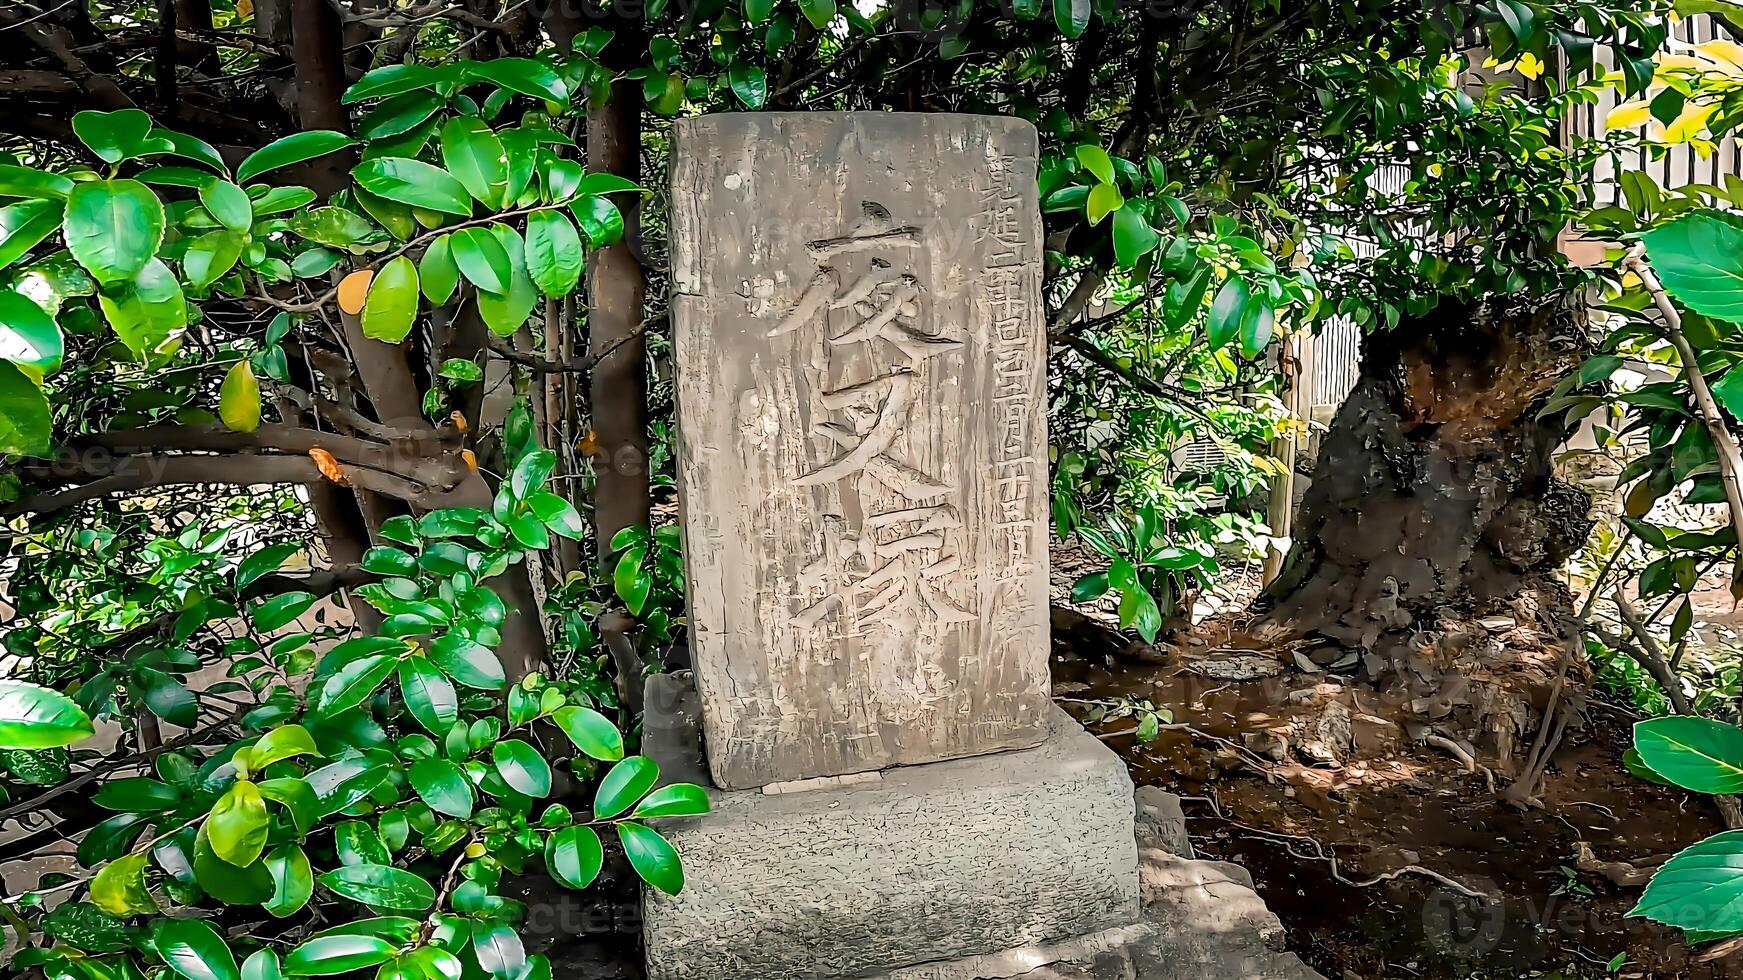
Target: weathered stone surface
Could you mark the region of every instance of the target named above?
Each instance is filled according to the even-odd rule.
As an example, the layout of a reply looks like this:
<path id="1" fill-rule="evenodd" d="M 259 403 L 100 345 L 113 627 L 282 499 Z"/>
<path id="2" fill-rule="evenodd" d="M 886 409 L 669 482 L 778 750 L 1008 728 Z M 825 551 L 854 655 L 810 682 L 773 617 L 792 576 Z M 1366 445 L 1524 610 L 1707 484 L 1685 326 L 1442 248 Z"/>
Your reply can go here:
<path id="1" fill-rule="evenodd" d="M 899 968 L 1057 942 L 1136 922 L 1139 891 L 1131 782 L 1121 759 L 1059 711 L 1059 734 L 1033 749 L 886 771 L 877 783 L 770 796 L 759 791 L 715 792 L 715 811 L 703 818 L 661 824 L 686 863 L 687 887 L 675 898 L 647 891 L 645 909 L 649 980 L 754 980 L 863 977 Z"/>
<path id="2" fill-rule="evenodd" d="M 1160 848 L 1179 857 L 1194 859 L 1196 854 L 1189 836 L 1184 812 L 1179 796 L 1154 786 L 1142 786 L 1137 788 L 1135 795 L 1136 810 L 1135 821 L 1137 836 L 1143 846 Z"/>
<path id="3" fill-rule="evenodd" d="M 1044 339 L 1035 130 L 1021 120 L 944 114 L 856 113 L 731 113 L 679 121 L 674 142 L 672 238 L 674 354 L 692 648 L 715 783 L 732 789 L 927 762 L 1037 744 L 1045 737 L 1048 714 Z"/>

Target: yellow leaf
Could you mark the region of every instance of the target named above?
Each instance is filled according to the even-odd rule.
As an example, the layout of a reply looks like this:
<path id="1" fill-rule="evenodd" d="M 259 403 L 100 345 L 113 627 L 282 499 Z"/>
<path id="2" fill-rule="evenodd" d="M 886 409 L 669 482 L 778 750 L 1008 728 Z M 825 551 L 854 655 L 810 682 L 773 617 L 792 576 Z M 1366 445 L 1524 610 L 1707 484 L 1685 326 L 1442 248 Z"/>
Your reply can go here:
<path id="1" fill-rule="evenodd" d="M 1614 108 L 1606 117 L 1604 127 L 1608 130 L 1628 130 L 1637 128 L 1645 124 L 1651 117 L 1649 103 L 1643 99 L 1623 103 Z"/>
<path id="2" fill-rule="evenodd" d="M 1533 53 L 1527 52 L 1519 57 L 1515 64 L 1515 70 L 1528 79 L 1536 80 L 1543 74 L 1545 66 L 1541 59 Z"/>
<path id="3" fill-rule="evenodd" d="M 235 7 L 236 14 L 239 19 L 245 19 L 251 17 L 254 11 L 254 5 L 252 0 L 237 0 Z"/>
<path id="4" fill-rule="evenodd" d="M 1695 46 L 1697 52 L 1718 64 L 1721 71 L 1728 75 L 1735 76 L 1743 75 L 1743 46 L 1731 40 L 1720 39 L 1702 43 Z"/>
<path id="5" fill-rule="evenodd" d="M 330 481 L 341 486 L 346 485 L 346 480 L 343 469 L 334 456 L 328 451 L 319 447 L 309 449 L 308 454 L 315 463 L 322 474 Z"/>
<path id="6" fill-rule="evenodd" d="M 1671 143 L 1685 143 L 1699 136 L 1704 130 L 1708 120 L 1716 110 L 1716 105 L 1691 104 L 1686 106 L 1681 114 L 1665 128 L 1664 141 Z"/>
<path id="7" fill-rule="evenodd" d="M 258 382 L 248 361 L 242 360 L 233 365 L 222 382 L 219 395 L 219 415 L 226 428 L 239 432 L 252 432 L 259 428 L 261 417 L 261 394 Z"/>
<path id="8" fill-rule="evenodd" d="M 90 898 L 95 905 L 113 915 L 125 917 L 140 913 L 156 913 L 160 908 L 146 888 L 144 877 L 147 854 L 139 853 L 127 855 L 104 866 L 90 883 Z"/>
<path id="9" fill-rule="evenodd" d="M 373 278 L 373 272 L 367 268 L 350 273 L 342 280 L 338 288 L 338 301 L 342 312 L 351 315 L 359 315 L 364 308 L 369 288 Z"/>

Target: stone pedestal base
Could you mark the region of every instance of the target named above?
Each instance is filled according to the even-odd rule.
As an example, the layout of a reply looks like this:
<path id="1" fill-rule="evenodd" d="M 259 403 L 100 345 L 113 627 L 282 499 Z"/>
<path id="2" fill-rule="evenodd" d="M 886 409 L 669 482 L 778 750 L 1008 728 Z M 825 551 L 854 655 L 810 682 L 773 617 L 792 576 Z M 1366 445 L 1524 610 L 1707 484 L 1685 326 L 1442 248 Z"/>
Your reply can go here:
<path id="1" fill-rule="evenodd" d="M 660 825 L 682 855 L 688 884 L 678 897 L 647 893 L 644 924 L 649 980 L 781 980 L 876 977 L 913 967 L 1062 942 L 1132 926 L 1139 920 L 1139 883 L 1131 782 L 1123 762 L 1060 710 L 1052 738 L 1036 748 L 885 771 L 875 780 L 833 785 L 713 793 L 714 812 L 702 818 Z M 689 710 L 674 678 L 653 678 L 648 689 L 645 749 L 668 772 L 694 772 L 695 735 L 686 733 Z"/>

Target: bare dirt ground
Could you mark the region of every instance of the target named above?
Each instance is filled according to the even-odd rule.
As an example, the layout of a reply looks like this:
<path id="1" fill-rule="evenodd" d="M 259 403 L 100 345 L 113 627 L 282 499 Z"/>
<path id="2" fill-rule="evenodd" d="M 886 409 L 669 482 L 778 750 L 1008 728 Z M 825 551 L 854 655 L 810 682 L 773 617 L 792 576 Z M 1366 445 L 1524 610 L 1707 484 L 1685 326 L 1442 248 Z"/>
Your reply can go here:
<path id="1" fill-rule="evenodd" d="M 1294 688 L 1315 686 L 1315 678 L 1282 677 L 1260 682 L 1218 682 L 1186 671 L 1191 655 L 1215 644 L 1225 628 L 1214 619 L 1195 630 L 1196 647 L 1140 649 L 1088 627 L 1055 629 L 1055 693 L 1082 717 L 1099 700 L 1146 699 L 1171 712 L 1174 724 L 1149 745 L 1138 744 L 1130 717 L 1090 726 L 1129 761 L 1135 782 L 1162 786 L 1185 797 L 1196 845 L 1209 855 L 1236 861 L 1253 873 L 1261 894 L 1289 928 L 1294 950 L 1331 979 L 1589 977 L 1743 978 L 1743 954 L 1702 961 L 1675 932 L 1627 915 L 1652 867 L 1682 847 L 1724 828 L 1709 800 L 1633 779 L 1621 765 L 1632 719 L 1624 710 L 1594 700 L 1583 728 L 1571 732 L 1552 759 L 1535 808 L 1521 809 L 1499 799 L 1485 773 L 1470 771 L 1450 753 L 1397 738 L 1365 737 L 1358 717 L 1355 751 L 1339 765 L 1310 766 L 1286 752 L 1280 762 L 1247 736 L 1272 724 Z"/>

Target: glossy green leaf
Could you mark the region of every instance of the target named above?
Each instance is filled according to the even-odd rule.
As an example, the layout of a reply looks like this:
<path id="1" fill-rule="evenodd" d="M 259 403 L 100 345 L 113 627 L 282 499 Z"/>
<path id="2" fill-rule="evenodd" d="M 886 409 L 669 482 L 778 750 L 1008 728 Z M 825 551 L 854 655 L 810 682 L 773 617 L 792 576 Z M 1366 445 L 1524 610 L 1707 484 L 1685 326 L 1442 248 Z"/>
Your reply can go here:
<path id="1" fill-rule="evenodd" d="M 183 270 L 189 285 L 197 292 L 205 290 L 231 271 L 242 257 L 246 246 L 243 235 L 231 230 L 218 230 L 203 235 L 192 241 L 183 256 Z"/>
<path id="2" fill-rule="evenodd" d="M 374 907 L 406 911 L 421 911 L 429 908 L 435 901 L 435 890 L 423 878 L 404 870 L 388 866 L 372 865 L 354 865 L 339 868 L 321 875 L 318 880 L 323 886 L 344 897 Z"/>
<path id="3" fill-rule="evenodd" d="M 487 690 L 500 690 L 506 681 L 500 661 L 490 649 L 457 632 L 450 632 L 432 643 L 428 652 L 430 661 L 456 682 L 464 686 Z"/>
<path id="4" fill-rule="evenodd" d="M 764 108 L 768 96 L 768 85 L 766 69 L 759 66 L 736 60 L 730 67 L 728 74 L 730 88 L 742 104 L 753 110 Z"/>
<path id="5" fill-rule="evenodd" d="M 349 87 L 342 97 L 342 103 L 348 105 L 371 98 L 384 98 L 420 89 L 435 87 L 448 77 L 442 70 L 432 66 L 420 64 L 390 64 L 367 72 L 355 83 Z"/>
<path id="6" fill-rule="evenodd" d="M 1244 316 L 1249 294 L 1247 285 L 1242 278 L 1231 276 L 1218 291 L 1212 303 L 1207 322 L 1207 337 L 1212 349 L 1224 347 L 1235 338 Z"/>
<path id="7" fill-rule="evenodd" d="M 818 30 L 826 28 L 836 15 L 837 9 L 836 0 L 799 0 L 800 9 L 805 18 Z"/>
<path id="8" fill-rule="evenodd" d="M 354 141 L 343 134 L 334 131 L 317 130 L 296 133 L 277 140 L 250 154 L 237 169 L 236 182 L 245 184 L 264 173 L 312 160 L 354 145 Z"/>
<path id="9" fill-rule="evenodd" d="M 14 263 L 62 227 L 65 205 L 57 200 L 24 200 L 0 208 L 0 268 L 4 268 Z"/>
<path id="10" fill-rule="evenodd" d="M 387 262 L 371 280 L 364 308 L 361 315 L 361 328 L 365 336 L 387 343 L 397 344 L 404 340 L 415 322 L 419 301 L 419 286 L 417 268 L 410 258 L 402 255 Z"/>
<path id="11" fill-rule="evenodd" d="M 359 122 L 358 135 L 369 142 L 403 135 L 418 127 L 437 113 L 443 107 L 444 101 L 438 94 L 424 92 L 410 92 L 384 100 L 373 109 Z"/>
<path id="12" fill-rule="evenodd" d="M 1112 233 L 1116 259 L 1122 268 L 1130 269 L 1145 255 L 1154 249 L 1160 242 L 1160 235 L 1150 224 L 1139 207 L 1131 203 L 1127 203 L 1114 213 Z"/>
<path id="13" fill-rule="evenodd" d="M 549 65 L 533 59 L 513 57 L 466 63 L 467 74 L 473 78 L 491 82 L 511 91 L 535 98 L 566 104 L 570 97 L 568 86 Z"/>
<path id="14" fill-rule="evenodd" d="M 64 356 L 64 343 L 60 329 L 52 317 L 31 299 L 10 289 L 0 289 L 0 359 L 8 360 L 34 378 L 40 379 L 59 370 Z"/>
<path id="15" fill-rule="evenodd" d="M 396 952 L 395 944 L 378 936 L 351 934 L 341 934 L 310 938 L 294 949 L 285 958 L 282 971 L 288 976 L 320 976 L 341 974 L 385 963 L 393 958 Z"/>
<path id="16" fill-rule="evenodd" d="M 647 795 L 634 809 L 630 816 L 639 819 L 700 815 L 709 812 L 710 804 L 706 791 L 702 787 L 688 783 L 674 783 L 655 790 Z"/>
<path id="17" fill-rule="evenodd" d="M 451 235 L 444 235 L 435 239 L 426 249 L 419 263 L 419 278 L 422 291 L 433 306 L 445 305 L 453 295 L 459 281 L 460 271 L 452 252 Z"/>
<path id="18" fill-rule="evenodd" d="M 458 230 L 448 236 L 452 258 L 460 273 L 481 291 L 491 293 L 506 293 L 513 276 L 513 265 L 502 240 L 484 227 L 471 227 Z"/>
<path id="19" fill-rule="evenodd" d="M 535 517 L 553 533 L 575 540 L 581 540 L 587 533 L 586 525 L 575 507 L 560 495 L 540 490 L 527 497 L 526 502 Z"/>
<path id="20" fill-rule="evenodd" d="M 528 215 L 525 242 L 525 255 L 528 272 L 540 292 L 549 297 L 560 298 L 573 292 L 580 280 L 585 258 L 579 235 L 574 226 L 561 212 L 545 210 Z"/>
<path id="21" fill-rule="evenodd" d="M 1124 206 L 1125 201 L 1117 186 L 1111 183 L 1100 183 L 1091 188 L 1085 203 L 1085 214 L 1091 225 L 1097 225 L 1110 214 L 1117 211 Z"/>
<path id="22" fill-rule="evenodd" d="M 165 228 L 165 213 L 158 198 L 146 185 L 134 180 L 121 179 L 80 183 L 68 197 L 63 228 L 66 243 L 76 260 L 100 282 L 111 283 L 133 280 L 144 270 L 162 241 Z"/>
<path id="23" fill-rule="evenodd" d="M 249 750 L 249 767 L 256 772 L 277 761 L 307 755 L 320 755 L 319 749 L 307 729 L 297 724 L 287 724 L 274 729 L 261 736 Z"/>
<path id="24" fill-rule="evenodd" d="M 254 864 L 264 850 L 269 830 L 269 822 L 264 799 L 256 784 L 246 779 L 238 779 L 212 807 L 205 826 L 206 835 L 214 852 L 221 859 L 239 868 Z"/>
<path id="25" fill-rule="evenodd" d="M 492 759 L 498 773 L 507 785 L 516 791 L 530 797 L 541 798 L 548 796 L 551 788 L 551 771 L 549 765 L 535 747 L 521 739 L 506 739 L 495 744 L 492 751 Z"/>
<path id="26" fill-rule="evenodd" d="M 1634 731 L 1635 747 L 1646 766 L 1674 784 L 1696 792 L 1722 794 L 1743 792 L 1743 730 L 1734 725 L 1692 716 L 1672 716 L 1645 720 L 1636 724 Z"/>
<path id="27" fill-rule="evenodd" d="M 312 594 L 300 591 L 287 593 L 270 598 L 252 607 L 249 616 L 255 628 L 264 632 L 271 632 L 290 624 L 306 612 L 316 601 Z"/>
<path id="28" fill-rule="evenodd" d="M 670 895 L 677 895 L 684 886 L 684 874 L 679 855 L 669 842 L 656 831 L 636 823 L 627 822 L 618 824 L 617 829 L 620 841 L 633 868 L 642 879 L 660 891 Z"/>
<path id="29" fill-rule="evenodd" d="M 47 457 L 51 453 L 52 414 L 45 395 L 35 380 L 10 361 L 0 359 L 0 454 Z"/>
<path id="30" fill-rule="evenodd" d="M 71 121 L 73 131 L 98 157 L 108 163 L 113 164 L 152 152 L 162 152 L 172 147 L 167 141 L 152 138 L 153 123 L 150 116 L 141 110 L 128 108 L 108 112 L 88 110 L 75 113 Z"/>
<path id="31" fill-rule="evenodd" d="M 255 951 L 244 960 L 241 967 L 241 980 L 282 980 L 282 968 L 278 953 L 268 948 L 264 948 Z"/>
<path id="32" fill-rule="evenodd" d="M 557 710 L 552 718 L 579 751 L 594 759 L 609 762 L 616 762 L 624 759 L 624 745 L 621 734 L 614 724 L 597 711 L 584 706 L 567 706 Z"/>
<path id="33" fill-rule="evenodd" d="M 470 116 L 458 116 L 449 120 L 441 130 L 440 143 L 444 165 L 475 199 L 491 209 L 503 208 L 508 179 L 508 168 L 504 146 L 491 129 L 480 119 Z"/>
<path id="34" fill-rule="evenodd" d="M 354 179 L 368 191 L 386 199 L 446 214 L 468 216 L 471 212 L 471 198 L 463 184 L 446 171 L 416 159 L 401 157 L 378 157 L 363 162 L 353 171 Z"/>
<path id="35" fill-rule="evenodd" d="M 459 766 L 446 759 L 433 757 L 418 760 L 407 771 L 408 780 L 419 797 L 434 810 L 443 814 L 464 819 L 471 816 L 475 803 L 473 787 Z"/>
<path id="36" fill-rule="evenodd" d="M 596 793 L 594 808 L 595 817 L 602 820 L 615 817 L 631 809 L 658 781 L 659 769 L 652 759 L 642 756 L 631 756 L 615 764 L 601 781 Z"/>
<path id="37" fill-rule="evenodd" d="M 321 800 L 304 777 L 281 777 L 262 781 L 258 786 L 264 797 L 285 807 L 299 833 L 307 835 L 321 815 Z"/>
<path id="38" fill-rule="evenodd" d="M 199 918 L 159 918 L 152 923 L 152 939 L 157 953 L 172 970 L 187 980 L 241 980 L 234 955 L 224 940 L 211 924 Z"/>
<path id="39" fill-rule="evenodd" d="M 152 256 L 130 283 L 113 284 L 98 297 L 105 316 L 118 337 L 141 361 L 156 362 L 179 348 L 181 335 L 189 321 L 184 295 L 178 278 L 159 260 Z"/>
<path id="40" fill-rule="evenodd" d="M 294 914 L 305 906 L 313 894 L 314 880 L 312 867 L 302 847 L 294 843 L 287 843 L 275 848 L 266 858 L 264 863 L 274 882 L 274 895 L 263 905 L 270 915 L 281 918 Z"/>
<path id="41" fill-rule="evenodd" d="M 603 848 L 597 833 L 588 826 L 569 826 L 553 832 L 547 840 L 545 855 L 547 870 L 554 879 L 570 888 L 583 889 L 591 885 L 597 877 L 603 865 Z"/>
<path id="42" fill-rule="evenodd" d="M 1074 39 L 1082 35 L 1087 28 L 1092 12 L 1092 0 L 1053 0 L 1053 7 L 1055 22 L 1061 33 L 1068 39 Z"/>
<path id="43" fill-rule="evenodd" d="M 458 717 L 458 698 L 452 683 L 425 657 L 412 657 L 400 662 L 397 667 L 402 695 L 408 710 L 421 725 L 433 734 L 446 734 Z"/>
<path id="44" fill-rule="evenodd" d="M 477 300 L 480 314 L 493 332 L 502 337 L 513 336 L 526 321 L 538 304 L 539 293 L 528 272 L 523 241 L 515 230 L 502 223 L 488 227 L 488 233 L 495 237 L 509 260 L 510 268 L 506 282 L 507 290 L 501 293 L 481 292 Z"/>
<path id="45" fill-rule="evenodd" d="M 209 180 L 199 189 L 199 198 L 209 213 L 228 229 L 240 232 L 249 231 L 254 221 L 253 203 L 242 187 L 225 180 Z"/>
<path id="46" fill-rule="evenodd" d="M 622 239 L 624 227 L 622 214 L 614 203 L 602 196 L 582 196 L 572 202 L 570 208 L 580 228 L 586 235 L 591 246 L 598 249 Z"/>
<path id="47" fill-rule="evenodd" d="M 1659 868 L 1629 915 L 1640 916 L 1687 930 L 1703 932 L 1731 932 L 1743 930 L 1743 831 L 1734 830 L 1718 834 L 1684 849 Z"/>
<path id="48" fill-rule="evenodd" d="M 395 659 L 385 654 L 361 658 L 347 663 L 327 679 L 315 701 L 313 710 L 317 715 L 331 717 L 355 707 L 371 696 L 397 667 Z"/>
<path id="49" fill-rule="evenodd" d="M 39 749 L 69 745 L 92 735 L 94 726 L 85 711 L 65 695 L 53 689 L 17 680 L 0 680 L 0 749 Z M 6 406 L 3 387 L 0 385 L 0 409 Z M 5 423 L 0 421 L 0 437 L 5 433 Z M 4 380 L 4 371 L 0 369 L 0 381 Z"/>

